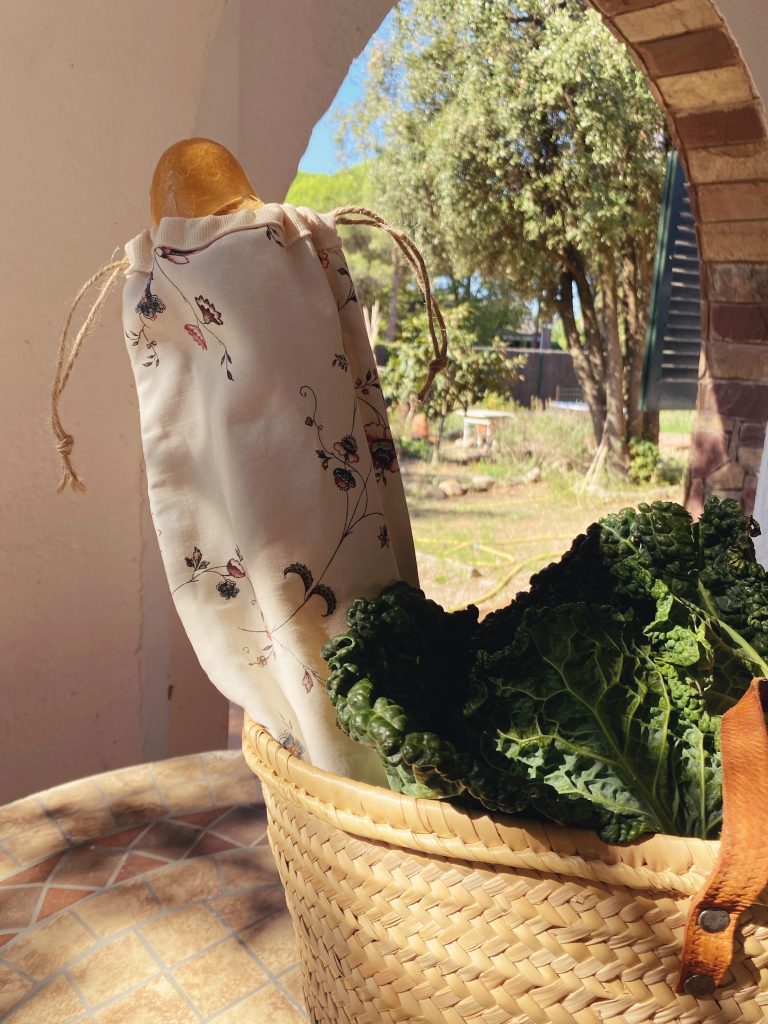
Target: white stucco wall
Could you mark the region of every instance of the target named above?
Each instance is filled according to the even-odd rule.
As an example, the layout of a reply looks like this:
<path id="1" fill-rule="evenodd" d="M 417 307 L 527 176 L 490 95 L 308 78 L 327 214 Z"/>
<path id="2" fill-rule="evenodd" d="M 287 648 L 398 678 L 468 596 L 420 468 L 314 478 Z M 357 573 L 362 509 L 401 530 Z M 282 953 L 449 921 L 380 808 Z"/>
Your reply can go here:
<path id="1" fill-rule="evenodd" d="M 271 3 L 267 0 L 135 0 L 130 4 L 99 0 L 0 1 L 3 29 L 0 87 L 4 159 L 0 168 L 3 259 L 1 279 L 3 371 L 0 375 L 0 406 L 3 418 L 0 541 L 3 586 L 0 592 L 0 803 L 59 782 L 142 760 L 225 745 L 226 705 L 200 671 L 173 612 L 146 506 L 136 399 L 122 337 L 117 296 L 113 296 L 81 356 L 61 405 L 61 419 L 76 439 L 75 463 L 89 487 L 88 496 L 54 494 L 60 471 L 49 430 L 49 395 L 59 331 L 73 293 L 121 244 L 144 227 L 148 217 L 148 188 L 156 158 L 171 142 L 198 133 L 219 139 L 239 155 L 259 192 L 267 199 L 282 199 L 315 124 L 332 100 L 352 60 L 362 49 L 391 5 L 386 0 Z"/>

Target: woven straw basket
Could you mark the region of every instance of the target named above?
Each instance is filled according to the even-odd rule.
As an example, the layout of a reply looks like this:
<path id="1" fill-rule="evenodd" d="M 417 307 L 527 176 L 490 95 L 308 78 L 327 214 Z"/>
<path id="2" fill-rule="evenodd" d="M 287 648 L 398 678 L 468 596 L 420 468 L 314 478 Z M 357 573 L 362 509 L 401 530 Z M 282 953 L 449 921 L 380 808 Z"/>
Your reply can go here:
<path id="1" fill-rule="evenodd" d="M 466 1024 L 682 1024 L 768 1021 L 768 908 L 764 895 L 744 915 L 731 972 L 712 999 L 675 993 L 687 904 L 713 868 L 720 843 L 657 835 L 625 847 L 604 845 L 593 833 L 467 811 L 440 801 L 415 799 L 339 777 L 304 764 L 246 716 L 242 747 L 248 764 L 262 782 L 269 819 L 269 839 L 285 889 L 303 972 L 306 1004 L 313 1024 Z"/>

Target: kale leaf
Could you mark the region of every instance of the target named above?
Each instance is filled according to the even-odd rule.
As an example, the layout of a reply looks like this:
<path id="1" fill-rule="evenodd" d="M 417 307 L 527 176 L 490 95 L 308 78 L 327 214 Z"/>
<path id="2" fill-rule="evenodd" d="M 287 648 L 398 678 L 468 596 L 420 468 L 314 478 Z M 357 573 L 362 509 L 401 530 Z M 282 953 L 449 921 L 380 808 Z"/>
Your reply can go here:
<path id="1" fill-rule="evenodd" d="M 768 674 L 768 577 L 753 555 L 756 524 L 733 501 L 710 498 L 697 524 L 681 506 L 665 501 L 619 511 L 590 526 L 561 559 L 533 577 L 530 589 L 480 623 L 476 607 L 451 615 L 406 583 L 397 583 L 372 601 L 356 600 L 348 614 L 349 629 L 322 649 L 330 669 L 327 688 L 341 728 L 353 738 L 378 750 L 393 790 L 596 829 L 606 841 L 624 842 L 650 831 L 714 839 L 722 819 L 720 717 L 745 691 L 753 674 Z"/>

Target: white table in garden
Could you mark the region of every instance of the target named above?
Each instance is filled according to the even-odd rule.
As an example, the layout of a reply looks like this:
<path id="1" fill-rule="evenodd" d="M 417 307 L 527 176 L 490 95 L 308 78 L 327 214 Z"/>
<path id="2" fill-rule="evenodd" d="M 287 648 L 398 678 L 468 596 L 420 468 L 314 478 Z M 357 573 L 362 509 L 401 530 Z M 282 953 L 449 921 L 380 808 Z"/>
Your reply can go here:
<path id="1" fill-rule="evenodd" d="M 492 450 L 495 440 L 495 430 L 501 422 L 513 419 L 513 414 L 503 411 L 478 408 L 469 410 L 462 414 L 464 419 L 463 430 L 463 447 L 477 447 Z"/>

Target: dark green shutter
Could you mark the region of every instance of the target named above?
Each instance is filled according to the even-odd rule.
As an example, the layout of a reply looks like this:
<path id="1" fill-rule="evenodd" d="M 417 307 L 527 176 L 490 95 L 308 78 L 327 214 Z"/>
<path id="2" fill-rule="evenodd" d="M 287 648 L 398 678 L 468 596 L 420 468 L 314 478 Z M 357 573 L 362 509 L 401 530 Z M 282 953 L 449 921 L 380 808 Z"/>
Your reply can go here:
<path id="1" fill-rule="evenodd" d="M 676 150 L 668 154 L 665 184 L 660 214 L 655 265 L 645 349 L 641 402 L 643 410 L 694 409 L 696 400 L 699 357 L 701 348 L 700 263 L 695 224 L 683 171 Z"/>

